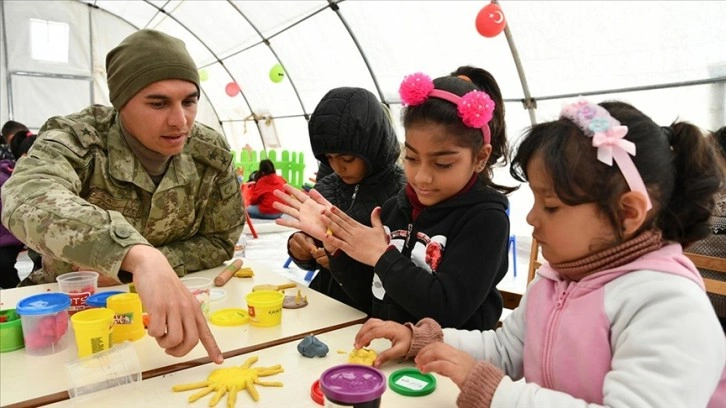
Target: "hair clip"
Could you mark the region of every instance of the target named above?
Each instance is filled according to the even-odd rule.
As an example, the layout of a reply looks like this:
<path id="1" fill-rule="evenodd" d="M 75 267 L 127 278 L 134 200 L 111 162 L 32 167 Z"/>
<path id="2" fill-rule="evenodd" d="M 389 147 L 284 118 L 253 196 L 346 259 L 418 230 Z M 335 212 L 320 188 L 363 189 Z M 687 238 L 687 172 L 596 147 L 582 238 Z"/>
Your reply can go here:
<path id="1" fill-rule="evenodd" d="M 457 112 L 463 123 L 468 127 L 481 129 L 485 144 L 490 144 L 491 140 L 490 131 L 488 124 L 491 121 L 495 107 L 495 103 L 486 92 L 475 90 L 468 92 L 463 96 L 459 96 L 453 93 L 435 88 L 433 82 L 429 76 L 419 72 L 406 76 L 400 85 L 399 92 L 402 102 L 408 106 L 416 106 L 425 102 L 429 97 L 433 97 L 445 100 L 452 103 L 457 106 Z"/>
<path id="2" fill-rule="evenodd" d="M 586 100 L 582 99 L 574 103 L 566 105 L 561 110 L 560 117 L 570 120 L 582 130 L 586 136 L 592 138 L 592 145 L 597 148 L 597 160 L 611 167 L 614 159 L 620 169 L 631 191 L 635 191 L 643 193 L 647 201 L 648 211 L 653 207 L 644 183 L 631 157 L 636 155 L 636 147 L 634 143 L 624 138 L 628 132 L 628 128 L 612 117 L 606 109 L 599 105 L 591 103 Z"/>

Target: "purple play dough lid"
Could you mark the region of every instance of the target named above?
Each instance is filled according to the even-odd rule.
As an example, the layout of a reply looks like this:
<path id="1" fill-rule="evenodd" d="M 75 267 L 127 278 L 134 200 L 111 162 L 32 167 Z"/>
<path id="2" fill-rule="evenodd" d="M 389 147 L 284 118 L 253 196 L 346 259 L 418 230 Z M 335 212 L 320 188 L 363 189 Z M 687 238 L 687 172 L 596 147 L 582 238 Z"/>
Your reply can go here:
<path id="1" fill-rule="evenodd" d="M 381 396 L 386 389 L 386 377 L 381 371 L 375 368 L 367 366 L 355 364 L 345 364 L 332 367 L 323 372 L 320 378 L 320 388 L 328 400 L 336 401 L 340 403 L 357 404 L 375 400 Z"/>

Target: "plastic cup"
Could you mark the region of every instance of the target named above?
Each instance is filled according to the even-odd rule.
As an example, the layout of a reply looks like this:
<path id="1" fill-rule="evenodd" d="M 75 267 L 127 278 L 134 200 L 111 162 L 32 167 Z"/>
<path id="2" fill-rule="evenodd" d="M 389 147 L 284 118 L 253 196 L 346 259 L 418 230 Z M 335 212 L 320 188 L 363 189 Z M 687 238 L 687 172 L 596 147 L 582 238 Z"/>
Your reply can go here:
<path id="1" fill-rule="evenodd" d="M 71 398 L 75 398 L 90 393 L 122 385 L 140 382 L 142 377 L 140 362 L 134 346 L 128 342 L 124 342 L 109 349 L 65 364 L 69 385 L 68 391 Z"/>
<path id="2" fill-rule="evenodd" d="M 78 358 L 83 357 L 110 349 L 112 344 L 112 334 L 115 312 L 108 308 L 93 308 L 78 312 L 71 317 L 71 321 L 74 331 L 76 343 L 78 350 Z"/>
<path id="3" fill-rule="evenodd" d="M 381 371 L 373 367 L 355 364 L 345 364 L 332 367 L 324 371 L 320 378 L 320 388 L 325 398 L 325 407 L 334 407 L 378 408 L 381 404 L 381 397 L 386 389 L 386 377 Z"/>
<path id="4" fill-rule="evenodd" d="M 180 279 L 182 282 L 196 298 L 200 304 L 205 318 L 209 318 L 210 306 L 210 294 L 213 283 L 212 279 L 201 277 L 185 277 Z"/>
<path id="5" fill-rule="evenodd" d="M 282 315 L 282 306 L 284 298 L 284 293 L 277 291 L 264 290 L 251 292 L 246 296 L 246 300 L 248 308 L 249 321 L 252 326 L 263 327 L 272 327 L 280 324 Z"/>
<path id="6" fill-rule="evenodd" d="M 35 356 L 49 355 L 64 349 L 68 343 L 67 337 L 68 321 L 68 311 L 71 301 L 67 294 L 59 293 L 41 293 L 21 299 L 17 304 L 16 311 L 21 317 L 21 322 L 26 353 Z"/>
<path id="7" fill-rule="evenodd" d="M 0 353 L 17 350 L 24 347 L 24 343 L 21 320 L 15 309 L 6 310 L 0 311 L 0 332 Z"/>
<path id="8" fill-rule="evenodd" d="M 71 305 L 68 314 L 72 315 L 78 312 L 86 309 L 86 299 L 96 292 L 99 274 L 92 271 L 81 271 L 79 272 L 73 272 L 60 275 L 56 278 L 60 291 L 69 295 L 71 299 Z"/>
<path id="9" fill-rule="evenodd" d="M 107 308 L 112 309 L 115 315 L 112 336 L 112 340 L 114 344 L 121 343 L 125 341 L 134 341 L 144 337 L 145 331 L 143 321 L 143 315 L 140 297 L 135 293 L 123 293 L 110 296 L 107 300 Z"/>

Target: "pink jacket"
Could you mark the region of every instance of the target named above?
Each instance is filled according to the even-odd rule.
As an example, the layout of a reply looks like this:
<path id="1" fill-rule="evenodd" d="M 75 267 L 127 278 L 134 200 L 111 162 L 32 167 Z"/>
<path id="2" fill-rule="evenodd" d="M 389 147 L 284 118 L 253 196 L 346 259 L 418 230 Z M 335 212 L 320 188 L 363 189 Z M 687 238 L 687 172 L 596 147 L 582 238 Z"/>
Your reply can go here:
<path id="1" fill-rule="evenodd" d="M 683 256 L 680 245 L 668 245 L 626 265 L 594 274 L 576 282 L 561 280 L 558 273 L 546 264 L 538 270 L 539 277 L 533 281 L 520 305 L 496 332 L 473 333 L 444 329 L 444 341 L 468 352 L 479 359 L 486 359 L 505 371 L 508 376 L 497 386 L 491 406 L 583 406 L 587 403 L 610 406 L 706 406 L 726 407 L 726 339 L 704 292 L 702 279 L 690 260 Z M 513 382 L 523 377 L 525 381 Z"/>

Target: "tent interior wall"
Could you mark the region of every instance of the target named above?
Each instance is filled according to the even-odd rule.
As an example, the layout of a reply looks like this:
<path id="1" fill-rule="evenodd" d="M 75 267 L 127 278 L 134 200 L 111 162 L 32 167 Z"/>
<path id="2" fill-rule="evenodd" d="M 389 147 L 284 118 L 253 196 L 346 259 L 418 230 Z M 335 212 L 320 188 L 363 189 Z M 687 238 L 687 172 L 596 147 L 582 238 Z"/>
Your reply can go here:
<path id="1" fill-rule="evenodd" d="M 246 144 L 256 150 L 281 148 L 306 154 L 306 175 L 311 177 L 318 166 L 310 150 L 306 124 L 308 117 L 327 90 L 340 86 L 359 86 L 370 90 L 391 108 L 400 140 L 405 135 L 398 121 L 401 105 L 396 91 L 405 74 L 420 71 L 435 77 L 447 74 L 460 65 L 472 64 L 487 69 L 497 78 L 506 100 L 508 136 L 512 145 L 530 123 L 530 114 L 523 108 L 524 92 L 507 38 L 502 34 L 489 39 L 478 34 L 474 23 L 477 13 L 489 1 L 194 1 L 108 1 L 94 0 L 30 1 L 2 0 L 0 39 L 0 121 L 15 119 L 36 130 L 51 116 L 69 114 L 94 103 L 109 104 L 105 73 L 105 54 L 131 32 L 143 28 L 153 28 L 181 38 L 204 74 L 198 120 L 224 133 L 233 149 L 239 152 Z M 501 5 L 536 107 L 534 118 L 539 121 L 555 118 L 563 102 L 583 94 L 594 100 L 620 99 L 633 103 L 662 125 L 685 119 L 709 131 L 726 124 L 726 1 L 667 1 L 499 1 Z M 527 187 L 512 194 L 512 229 L 516 234 L 530 235 L 524 219 L 532 201 Z M 260 136 L 260 117 L 273 118 L 280 146 Z M 286 73 L 280 82 L 271 81 L 270 70 L 279 62 Z M 495 181 L 512 184 L 507 167 L 496 171 Z M 226 85 L 234 81 L 242 91 L 228 95 Z M 43 46 L 50 57 L 39 55 Z"/>

